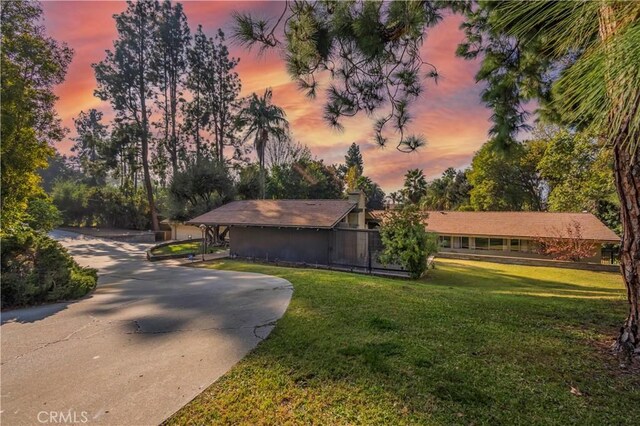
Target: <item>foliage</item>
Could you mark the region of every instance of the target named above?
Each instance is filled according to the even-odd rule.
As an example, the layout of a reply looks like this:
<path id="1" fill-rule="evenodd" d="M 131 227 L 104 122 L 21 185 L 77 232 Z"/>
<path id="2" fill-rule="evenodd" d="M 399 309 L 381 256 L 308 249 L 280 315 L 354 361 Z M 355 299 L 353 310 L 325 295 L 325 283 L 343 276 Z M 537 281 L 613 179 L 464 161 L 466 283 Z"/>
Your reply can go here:
<path id="1" fill-rule="evenodd" d="M 356 182 L 356 188 L 364 192 L 366 200 L 366 208 L 370 210 L 380 210 L 384 208 L 385 193 L 378 184 L 372 181 L 369 177 L 363 176 L 359 176 Z M 355 169 L 355 166 L 350 169 L 351 170 Z"/>
<path id="2" fill-rule="evenodd" d="M 332 166 L 326 166 L 322 160 L 301 160 L 289 165 L 272 167 L 267 184 L 267 193 L 269 198 L 280 199 L 336 199 L 342 197 L 342 182 L 338 179 L 336 169 Z"/>
<path id="3" fill-rule="evenodd" d="M 309 148 L 300 142 L 295 142 L 289 133 L 285 137 L 272 139 L 270 143 L 265 146 L 265 162 L 268 167 L 289 165 L 302 160 L 311 160 L 311 152 Z"/>
<path id="4" fill-rule="evenodd" d="M 412 2 L 399 0 L 387 2 L 354 1 L 348 2 L 315 2 L 307 1 L 287 2 L 279 20 L 274 24 L 246 13 L 235 13 L 234 38 L 247 47 L 259 46 L 263 49 L 283 45 L 276 34 L 285 33 L 285 43 L 282 48 L 290 75 L 298 82 L 298 86 L 310 97 L 316 97 L 323 72 L 331 79 L 326 91 L 325 120 L 338 129 L 342 128 L 341 119 L 362 112 L 372 116 L 375 111 L 382 112 L 375 120 L 374 129 L 376 142 L 385 146 L 391 133 L 398 133 L 397 150 L 413 151 L 425 143 L 423 138 L 405 133 L 411 118 L 408 109 L 411 102 L 421 94 L 423 76 L 436 80 L 438 76 L 436 67 L 422 58 L 422 47 L 425 31 L 441 20 L 443 9 L 464 10 L 467 2 Z"/>
<path id="5" fill-rule="evenodd" d="M 364 165 L 362 155 L 360 151 L 359 145 L 354 142 L 350 146 L 345 157 L 345 163 L 339 167 L 339 171 L 346 176 L 353 168 L 353 173 L 356 179 L 364 174 Z"/>
<path id="6" fill-rule="evenodd" d="M 79 267 L 63 247 L 57 242 L 44 234 L 34 232 L 28 228 L 23 229 L 9 236 L 3 236 L 1 244 L 2 288 L 2 308 L 21 306 L 79 298 L 95 288 L 97 281 L 97 270 Z"/>
<path id="7" fill-rule="evenodd" d="M 233 182 L 225 165 L 215 160 L 201 160 L 185 170 L 174 175 L 168 188 L 169 196 L 169 218 L 180 220 L 190 219 L 206 212 L 218 206 L 231 199 L 233 195 Z"/>
<path id="8" fill-rule="evenodd" d="M 261 194 L 261 175 L 259 165 L 255 164 L 249 164 L 242 168 L 239 173 L 239 178 L 236 187 L 236 192 L 239 197 L 244 200 L 251 200 L 260 198 Z"/>
<path id="9" fill-rule="evenodd" d="M 71 49 L 46 35 L 44 27 L 38 23 L 43 13 L 39 3 L 24 1 L 3 2 L 0 13 L 2 47 L 0 55 L 2 72 L 0 77 L 2 98 L 1 107 L 1 138 L 0 156 L 2 233 L 9 232 L 22 221 L 30 198 L 40 194 L 38 169 L 43 169 L 54 152 L 51 144 L 62 139 L 65 132 L 54 109 L 56 97 L 52 88 L 63 81 L 73 53 Z"/>
<path id="10" fill-rule="evenodd" d="M 592 257 L 598 254 L 597 249 L 599 246 L 595 241 L 585 240 L 582 236 L 582 230 L 579 222 L 575 221 L 567 225 L 565 229 L 556 229 L 550 230 L 552 237 L 542 238 L 538 238 L 535 240 L 538 244 L 540 253 L 551 257 L 558 260 L 573 261 L 577 262 L 582 259 Z"/>
<path id="11" fill-rule="evenodd" d="M 389 210 L 385 216 L 380 228 L 380 235 L 383 243 L 384 249 L 380 256 L 380 261 L 385 264 L 399 264 L 405 268 L 414 279 L 419 278 L 424 274 L 427 268 L 427 261 L 429 256 L 437 252 L 438 245 L 436 235 L 426 231 L 425 227 L 428 216 L 415 205 L 409 205 L 399 209 Z"/>
<path id="12" fill-rule="evenodd" d="M 483 425 L 540 424 L 606 424 L 633 425 L 640 391 L 640 376 L 621 372 L 614 361 L 606 356 L 615 323 L 626 309 L 619 274 L 456 260 L 439 259 L 427 278 L 416 282 L 341 272 L 282 267 L 225 260 L 202 265 L 207 268 L 274 275 L 293 283 L 294 289 L 288 308 L 269 336 L 220 379 L 168 419 L 166 425 L 201 424 L 249 424 L 259 418 L 266 424 L 287 424 L 448 425 L 473 423 Z M 571 387 L 579 388 L 583 396 L 570 393 Z"/>
<path id="13" fill-rule="evenodd" d="M 116 113 L 117 122 L 128 124 L 133 131 L 127 134 L 139 143 L 139 154 L 142 167 L 144 184 L 147 197 L 152 228 L 157 231 L 159 227 L 149 166 L 150 135 L 149 117 L 151 110 L 151 100 L 154 94 L 158 76 L 153 66 L 154 56 L 154 46 L 158 25 L 158 3 L 153 1 L 142 1 L 136 2 L 128 1 L 126 11 L 114 16 L 119 37 L 114 42 L 114 49 L 106 51 L 106 58 L 93 66 L 97 82 L 97 88 L 94 94 L 103 101 L 109 101 Z"/>
<path id="14" fill-rule="evenodd" d="M 38 170 L 38 174 L 40 175 L 42 188 L 47 193 L 51 193 L 54 183 L 58 180 L 80 180 L 83 178 L 83 174 L 74 168 L 69 158 L 66 156 L 56 152 L 48 161 L 47 167 Z"/>
<path id="15" fill-rule="evenodd" d="M 26 213 L 26 224 L 33 230 L 45 232 L 49 232 L 63 223 L 63 221 L 61 213 L 52 202 L 51 198 L 44 195 L 39 197 L 30 199 L 28 205 Z"/>
<path id="16" fill-rule="evenodd" d="M 163 163 L 163 150 L 167 150 L 172 168 L 172 172 L 176 173 L 179 169 L 178 158 L 184 155 L 183 139 L 179 137 L 179 105 L 181 100 L 184 75 L 187 68 L 186 52 L 190 42 L 190 34 L 186 16 L 180 3 L 173 5 L 170 0 L 165 0 L 160 7 L 153 51 L 153 59 L 152 66 L 156 75 L 160 96 L 156 103 L 161 113 L 161 120 L 157 125 L 162 128 L 162 140 L 156 152 L 158 158 L 157 162 Z M 165 170 L 161 168 L 161 178 L 165 175 Z"/>
<path id="17" fill-rule="evenodd" d="M 214 38 L 207 38 L 200 25 L 194 37 L 194 43 L 188 50 L 187 55 L 190 71 L 186 82 L 194 98 L 185 105 L 185 131 L 194 137 L 196 160 L 204 157 L 210 153 L 217 161 L 224 161 L 224 146 L 230 146 L 234 148 L 234 155 L 237 156 L 242 141 L 237 134 L 238 127 L 237 117 L 240 112 L 240 101 L 239 96 L 241 88 L 240 78 L 235 70 L 240 60 L 230 56 L 226 45 L 224 32 L 219 29 Z M 203 138 L 202 131 L 208 132 L 212 139 L 212 147 L 207 147 L 208 141 Z"/>
<path id="18" fill-rule="evenodd" d="M 261 97 L 253 93 L 245 106 L 240 113 L 239 123 L 244 129 L 244 141 L 253 138 L 261 174 L 261 180 L 262 198 L 265 198 L 266 193 L 265 158 L 265 149 L 270 140 L 286 138 L 288 131 L 288 122 L 285 117 L 285 113 L 283 109 L 277 106 L 272 103 L 273 92 L 269 87 Z"/>
<path id="19" fill-rule="evenodd" d="M 470 202 L 472 209 L 480 211 L 516 211 L 525 210 L 540 211 L 543 207 L 543 198 L 544 188 L 543 181 L 537 170 L 537 165 L 542 157 L 544 150 L 544 142 L 514 143 L 509 152 L 498 152 L 491 142 L 482 146 L 473 158 L 471 166 L 467 174 L 468 180 L 472 187 L 470 191 Z"/>
<path id="20" fill-rule="evenodd" d="M 75 139 L 75 143 L 71 149 L 75 154 L 74 159 L 78 164 L 80 169 L 90 181 L 89 184 L 98 185 L 104 185 L 106 178 L 106 161 L 105 157 L 107 145 L 108 131 L 108 127 L 101 122 L 103 113 L 95 109 L 91 109 L 86 113 L 82 110 L 74 121 L 77 135 Z"/>
<path id="21" fill-rule="evenodd" d="M 422 207 L 428 210 L 454 210 L 465 209 L 469 204 L 471 186 L 467 178 L 466 172 L 462 170 L 456 170 L 453 168 L 448 168 L 443 172 L 442 176 L 428 183 L 427 190 L 421 201 Z"/>
<path id="22" fill-rule="evenodd" d="M 148 217 L 148 206 L 145 194 L 140 190 L 132 194 L 124 192 L 119 188 L 114 186 L 91 187 L 85 184 L 67 180 L 60 180 L 54 186 L 52 193 L 53 203 L 61 211 L 64 224 L 70 226 L 94 226 L 146 230 L 149 224 Z"/>
<path id="23" fill-rule="evenodd" d="M 418 204 L 422 198 L 427 192 L 427 182 L 423 172 L 421 169 L 412 169 L 407 171 L 402 191 L 403 199 L 406 203 Z"/>
<path id="24" fill-rule="evenodd" d="M 549 211 L 590 211 L 611 228 L 621 233 L 619 213 L 619 202 L 616 196 L 615 183 L 613 177 L 613 163 L 612 152 L 601 145 L 597 138 L 587 132 L 574 133 L 566 129 L 550 129 L 550 134 L 538 136 L 546 141 L 546 149 L 537 166 L 541 176 L 549 185 L 548 205 Z"/>

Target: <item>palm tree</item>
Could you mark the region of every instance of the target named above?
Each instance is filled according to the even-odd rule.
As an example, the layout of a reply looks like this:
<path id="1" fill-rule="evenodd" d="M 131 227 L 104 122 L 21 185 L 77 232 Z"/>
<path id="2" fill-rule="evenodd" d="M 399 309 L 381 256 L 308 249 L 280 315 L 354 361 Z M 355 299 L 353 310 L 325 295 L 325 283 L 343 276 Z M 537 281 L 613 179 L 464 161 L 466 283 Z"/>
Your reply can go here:
<path id="1" fill-rule="evenodd" d="M 640 209 L 640 60 L 640 1 L 601 0 L 580 2 L 522 1 L 485 2 L 472 14 L 468 34 L 476 27 L 485 35 L 479 39 L 474 33 L 459 52 L 472 58 L 481 52 L 485 59 L 479 79 L 490 83 L 482 98 L 494 108 L 494 134 L 498 140 L 508 140 L 517 129 L 518 118 L 527 117 L 520 112 L 521 103 L 535 97 L 541 101 L 543 115 L 552 120 L 576 127 L 589 127 L 599 134 L 605 148 L 612 149 L 614 161 L 613 173 L 620 201 L 623 232 L 620 253 L 620 265 L 628 296 L 629 312 L 615 345 L 619 352 L 630 356 L 640 350 Z M 480 19 L 480 25 L 472 25 L 475 19 Z M 477 43 L 480 39 L 484 45 L 478 48 Z"/>
<path id="2" fill-rule="evenodd" d="M 398 192 L 394 191 L 394 192 L 389 193 L 387 198 L 388 198 L 391 206 L 396 206 L 402 199 L 401 194 Z"/>
<path id="3" fill-rule="evenodd" d="M 243 141 L 248 141 L 252 136 L 254 139 L 254 143 L 259 163 L 260 173 L 261 199 L 265 198 L 265 169 L 264 165 L 265 155 L 265 149 L 270 139 L 276 139 L 280 140 L 286 137 L 288 128 L 288 122 L 285 117 L 284 109 L 272 104 L 272 91 L 269 87 L 261 97 L 253 93 L 246 107 L 241 112 L 240 117 L 240 124 L 245 130 Z"/>
<path id="4" fill-rule="evenodd" d="M 427 182 L 423 172 L 423 170 L 417 168 L 406 171 L 403 192 L 407 202 L 414 204 L 418 204 L 423 196 L 426 195 L 427 189 Z"/>

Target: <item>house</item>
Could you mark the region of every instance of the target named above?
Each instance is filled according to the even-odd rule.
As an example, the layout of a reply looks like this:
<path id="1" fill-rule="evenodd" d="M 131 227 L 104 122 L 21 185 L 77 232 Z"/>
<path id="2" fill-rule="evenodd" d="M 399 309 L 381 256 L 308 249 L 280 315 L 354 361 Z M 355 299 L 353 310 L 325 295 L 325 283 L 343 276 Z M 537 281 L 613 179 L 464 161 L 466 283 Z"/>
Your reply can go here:
<path id="1" fill-rule="evenodd" d="M 538 242 L 545 239 L 569 238 L 568 230 L 579 226 L 580 238 L 594 243 L 592 256 L 582 259 L 584 263 L 601 263 L 601 260 L 613 260 L 607 245 L 617 244 L 621 241 L 618 236 L 591 213 L 531 212 L 496 211 L 492 212 L 460 211 L 429 211 L 426 223 L 427 230 L 438 234 L 441 253 L 473 254 L 489 256 L 500 256 L 526 258 L 543 258 L 547 257 L 538 252 Z M 384 215 L 384 211 L 373 211 L 368 214 L 370 222 L 379 223 Z"/>
<path id="2" fill-rule="evenodd" d="M 344 247 L 342 242 L 336 244 L 337 230 L 366 231 L 364 194 L 358 192 L 349 194 L 349 199 L 321 200 L 254 200 L 234 201 L 188 221 L 187 225 L 198 227 L 202 226 L 212 231 L 213 240 L 219 237 L 218 227 L 224 227 L 228 229 L 230 255 L 246 258 L 255 258 L 264 260 L 321 265 L 329 265 L 335 263 L 336 257 Z M 353 247 L 353 256 L 363 258 L 367 256 L 366 249 L 367 235 L 362 233 L 354 233 L 349 245 Z"/>

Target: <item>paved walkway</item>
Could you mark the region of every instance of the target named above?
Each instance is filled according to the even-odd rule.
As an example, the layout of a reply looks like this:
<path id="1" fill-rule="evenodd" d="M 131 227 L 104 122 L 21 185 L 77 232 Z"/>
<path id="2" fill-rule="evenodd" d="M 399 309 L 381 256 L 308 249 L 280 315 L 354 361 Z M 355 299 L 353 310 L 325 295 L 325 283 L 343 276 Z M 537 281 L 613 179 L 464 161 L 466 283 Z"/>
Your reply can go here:
<path id="1" fill-rule="evenodd" d="M 81 264 L 98 268 L 100 272 L 99 287 L 88 297 L 74 303 L 62 303 L 2 313 L 1 339 L 2 349 L 2 405 L 1 423 L 6 425 L 52 423 L 53 416 L 87 424 L 142 425 L 157 424 L 168 417 L 227 371 L 268 334 L 287 308 L 292 292 L 292 285 L 283 279 L 250 273 L 208 270 L 178 266 L 174 263 L 148 262 L 143 258 L 146 245 L 95 239 L 58 231 L 57 236 Z"/>

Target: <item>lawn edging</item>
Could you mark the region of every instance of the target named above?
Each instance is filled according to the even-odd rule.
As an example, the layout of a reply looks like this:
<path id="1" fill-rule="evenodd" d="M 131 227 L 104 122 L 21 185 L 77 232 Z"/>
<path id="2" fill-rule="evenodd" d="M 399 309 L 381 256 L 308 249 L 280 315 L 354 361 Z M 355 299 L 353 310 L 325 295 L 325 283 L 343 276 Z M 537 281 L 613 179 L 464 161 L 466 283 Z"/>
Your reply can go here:
<path id="1" fill-rule="evenodd" d="M 198 239 L 182 240 L 176 240 L 164 242 L 155 245 L 151 247 L 146 250 L 146 254 L 147 260 L 152 262 L 159 261 L 175 259 L 188 258 L 190 254 L 196 255 L 200 253 L 181 253 L 175 254 L 155 255 L 151 252 L 159 248 L 177 244 L 182 244 L 192 242 L 197 242 L 202 241 L 202 238 L 196 238 Z"/>

